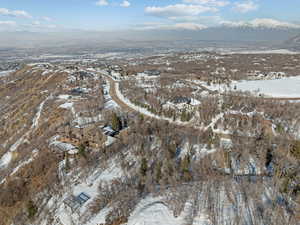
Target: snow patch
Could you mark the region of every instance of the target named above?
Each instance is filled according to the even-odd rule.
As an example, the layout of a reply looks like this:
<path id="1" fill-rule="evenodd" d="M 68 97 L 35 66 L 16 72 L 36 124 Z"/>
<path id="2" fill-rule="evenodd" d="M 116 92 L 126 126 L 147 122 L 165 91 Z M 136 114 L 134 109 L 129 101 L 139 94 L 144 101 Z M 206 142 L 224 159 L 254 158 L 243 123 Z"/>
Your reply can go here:
<path id="1" fill-rule="evenodd" d="M 72 108 L 74 103 L 72 102 L 68 102 L 66 103 L 65 103 L 59 106 L 59 108 L 67 109 L 71 109 Z"/>
<path id="2" fill-rule="evenodd" d="M 0 72 L 0 78 L 7 76 L 14 72 L 16 70 L 7 70 L 9 71 L 4 71 Z"/>
<path id="3" fill-rule="evenodd" d="M 58 98 L 63 100 L 67 100 L 73 97 L 70 95 L 59 95 Z"/>
<path id="4" fill-rule="evenodd" d="M 160 224 L 167 225 L 179 225 L 181 224 L 180 220 L 174 217 L 172 212 L 171 211 L 159 198 L 147 197 L 148 198 L 142 200 L 130 216 L 127 225 L 156 225 Z"/>

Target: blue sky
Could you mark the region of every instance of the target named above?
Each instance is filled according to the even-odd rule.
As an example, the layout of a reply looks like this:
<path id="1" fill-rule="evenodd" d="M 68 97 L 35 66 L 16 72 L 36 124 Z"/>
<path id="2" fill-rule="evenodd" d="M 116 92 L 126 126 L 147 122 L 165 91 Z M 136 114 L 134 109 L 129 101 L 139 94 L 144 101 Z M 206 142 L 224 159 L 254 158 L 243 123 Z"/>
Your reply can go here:
<path id="1" fill-rule="evenodd" d="M 142 29 L 201 29 L 212 26 L 225 25 L 238 25 L 247 24 L 252 26 L 263 25 L 275 26 L 273 25 L 300 26 L 300 1 L 296 0 L 0 0 L 0 30 L 6 29 L 11 30 L 41 30 L 50 31 L 71 29 L 94 30 Z"/>

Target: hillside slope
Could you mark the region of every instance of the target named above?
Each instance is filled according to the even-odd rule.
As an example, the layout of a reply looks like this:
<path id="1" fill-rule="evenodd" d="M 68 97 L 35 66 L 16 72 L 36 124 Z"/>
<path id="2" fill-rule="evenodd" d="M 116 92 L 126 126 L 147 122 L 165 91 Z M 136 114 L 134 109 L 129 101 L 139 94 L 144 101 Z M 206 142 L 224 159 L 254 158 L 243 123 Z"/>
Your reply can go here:
<path id="1" fill-rule="evenodd" d="M 212 112 L 210 106 L 219 105 L 214 96 L 205 96 L 198 109 L 203 119 L 203 124 L 208 123 L 207 129 L 197 129 L 190 125 L 161 120 L 159 116 L 148 116 L 134 109 L 142 107 L 128 107 L 127 103 L 115 96 L 116 88 L 112 77 L 103 74 L 103 70 L 91 68 L 85 65 L 37 63 L 27 65 L 0 78 L 0 137 L 0 225 L 98 225 L 123 225 L 160 224 L 168 225 L 279 224 L 297 225 L 299 221 L 299 192 L 298 188 L 299 172 L 299 142 L 294 142 L 283 132 L 284 128 L 268 129 L 268 125 L 279 117 L 284 122 L 294 124 L 294 117 L 285 119 L 287 108 L 295 110 L 299 105 L 290 103 L 283 104 L 261 99 L 223 97 L 222 113 L 217 107 Z M 228 130 L 233 128 L 234 133 L 227 132 L 225 136 L 218 127 L 226 123 Z M 243 113 L 244 101 L 249 102 L 249 113 Z M 277 107 L 276 113 L 272 114 L 267 110 Z M 267 113 L 271 114 L 273 118 L 265 120 Z M 137 78 L 138 83 L 145 80 Z M 123 86 L 118 91 L 125 91 Z M 262 113 L 256 109 L 267 111 Z"/>

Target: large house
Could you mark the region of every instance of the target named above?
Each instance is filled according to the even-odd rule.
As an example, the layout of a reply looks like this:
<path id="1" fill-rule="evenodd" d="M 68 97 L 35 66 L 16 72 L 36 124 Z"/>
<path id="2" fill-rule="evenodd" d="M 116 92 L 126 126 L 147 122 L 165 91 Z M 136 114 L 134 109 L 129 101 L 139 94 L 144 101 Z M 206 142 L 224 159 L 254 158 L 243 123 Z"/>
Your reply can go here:
<path id="1" fill-rule="evenodd" d="M 179 96 L 174 97 L 171 101 L 173 104 L 183 104 L 181 103 L 190 104 L 191 102 L 191 98 L 187 97 Z"/>
<path id="2" fill-rule="evenodd" d="M 143 74 L 145 74 L 149 76 L 159 76 L 161 74 L 160 71 L 156 70 L 147 70 L 143 72 L 145 73 Z"/>

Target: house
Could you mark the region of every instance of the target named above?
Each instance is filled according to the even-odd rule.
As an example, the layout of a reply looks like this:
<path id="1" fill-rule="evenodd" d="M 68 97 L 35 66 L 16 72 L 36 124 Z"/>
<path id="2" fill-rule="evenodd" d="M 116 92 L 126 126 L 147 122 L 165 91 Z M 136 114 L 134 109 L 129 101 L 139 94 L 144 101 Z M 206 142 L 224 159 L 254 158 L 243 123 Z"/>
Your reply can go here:
<path id="1" fill-rule="evenodd" d="M 74 212 L 81 207 L 85 203 L 90 199 L 90 196 L 89 196 L 83 192 L 77 196 L 71 195 L 64 199 L 64 204 L 70 208 L 72 212 Z"/>
<path id="2" fill-rule="evenodd" d="M 109 65 L 108 68 L 108 72 L 109 70 L 111 74 L 111 72 L 121 73 L 123 71 L 122 67 L 121 67 L 118 65 Z"/>
<path id="3" fill-rule="evenodd" d="M 106 136 L 110 136 L 113 137 L 118 134 L 118 131 L 116 131 L 110 126 L 103 126 L 105 127 L 101 127 L 101 128 L 103 132 Z"/>
<path id="4" fill-rule="evenodd" d="M 78 74 L 76 75 L 78 75 L 80 80 L 84 80 L 86 78 L 93 78 L 93 74 L 89 73 L 85 71 L 80 71 L 76 73 Z"/>
<path id="5" fill-rule="evenodd" d="M 84 80 L 89 78 L 93 78 L 94 76 L 94 74 L 92 73 L 81 70 L 79 71 L 77 71 L 71 75 L 77 78 L 75 79 L 77 80 Z"/>
<path id="6" fill-rule="evenodd" d="M 187 97 L 179 96 L 174 97 L 171 101 L 173 104 L 181 104 L 185 103 L 186 104 L 190 104 L 191 102 L 191 98 Z"/>
<path id="7" fill-rule="evenodd" d="M 79 95 L 86 94 L 90 91 L 86 88 L 78 87 L 77 88 L 73 88 L 71 91 L 71 94 L 74 95 Z"/>
<path id="8" fill-rule="evenodd" d="M 156 70 L 147 70 L 143 72 L 145 73 L 143 74 L 146 74 L 148 76 L 159 76 L 161 74 L 160 71 Z"/>
<path id="9" fill-rule="evenodd" d="M 77 66 L 71 65 L 67 65 L 64 67 L 68 70 L 78 70 L 79 68 Z"/>
<path id="10" fill-rule="evenodd" d="M 54 140 L 50 145 L 53 151 L 58 153 L 59 154 L 63 154 L 68 153 L 70 155 L 76 155 L 78 152 L 78 148 L 72 144 L 67 142 L 63 142 L 58 140 Z"/>
<path id="11" fill-rule="evenodd" d="M 124 70 L 118 65 L 114 65 L 110 68 L 114 71 L 117 72 L 121 72 Z"/>

